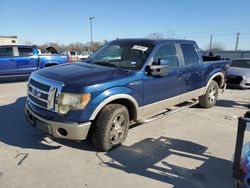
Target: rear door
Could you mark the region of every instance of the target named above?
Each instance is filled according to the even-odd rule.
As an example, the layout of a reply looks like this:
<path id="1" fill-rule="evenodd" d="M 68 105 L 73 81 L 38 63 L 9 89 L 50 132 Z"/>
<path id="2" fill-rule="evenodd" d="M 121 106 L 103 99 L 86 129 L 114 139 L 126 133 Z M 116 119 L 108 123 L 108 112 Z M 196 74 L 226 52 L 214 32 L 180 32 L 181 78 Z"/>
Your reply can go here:
<path id="1" fill-rule="evenodd" d="M 12 46 L 2 46 L 4 47 L 0 47 L 0 75 L 9 75 L 18 74 L 18 68 L 15 59 L 14 55 L 13 48 Z"/>
<path id="2" fill-rule="evenodd" d="M 37 53 L 34 52 L 32 47 L 17 47 L 18 52 L 16 57 L 16 61 L 19 71 L 20 74 L 28 74 L 36 70 L 37 70 L 38 64 L 38 58 Z"/>
<path id="3" fill-rule="evenodd" d="M 182 70 L 183 78 L 183 83 L 182 89 L 183 87 L 183 93 L 185 93 L 193 91 L 201 88 L 202 80 L 202 63 L 199 58 L 196 46 L 192 43 L 187 43 L 189 44 L 180 44 L 179 43 L 182 54 L 183 60 L 183 66 Z"/>
<path id="4" fill-rule="evenodd" d="M 181 69 L 178 58 L 176 49 L 175 44 L 162 44 L 155 52 L 151 61 L 151 63 L 156 62 L 160 60 L 167 60 L 168 62 L 168 72 L 166 75 L 162 76 L 145 76 L 144 85 L 144 105 L 146 105 L 162 101 L 168 99 L 173 98 L 174 102 L 178 104 L 179 98 L 180 93 L 181 95 L 182 89 L 182 84 Z"/>

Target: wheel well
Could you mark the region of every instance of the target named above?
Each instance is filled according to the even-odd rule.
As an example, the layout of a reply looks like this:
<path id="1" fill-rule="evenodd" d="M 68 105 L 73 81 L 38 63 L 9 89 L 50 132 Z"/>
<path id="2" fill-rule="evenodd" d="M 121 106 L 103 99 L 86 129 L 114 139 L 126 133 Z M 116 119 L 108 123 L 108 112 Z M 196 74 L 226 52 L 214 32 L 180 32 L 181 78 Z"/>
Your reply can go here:
<path id="1" fill-rule="evenodd" d="M 221 87 L 223 86 L 223 80 L 222 76 L 219 75 L 213 78 L 213 79 L 216 83 L 217 81 L 218 86 Z"/>
<path id="2" fill-rule="evenodd" d="M 130 100 L 126 99 L 117 99 L 113 101 L 108 104 L 112 104 L 116 103 L 114 104 L 119 104 L 123 105 L 128 109 L 130 121 L 133 120 L 135 121 L 137 118 L 137 112 L 136 107 Z"/>
<path id="3" fill-rule="evenodd" d="M 45 67 L 49 67 L 54 66 L 59 64 L 56 63 L 49 63 L 44 66 Z"/>

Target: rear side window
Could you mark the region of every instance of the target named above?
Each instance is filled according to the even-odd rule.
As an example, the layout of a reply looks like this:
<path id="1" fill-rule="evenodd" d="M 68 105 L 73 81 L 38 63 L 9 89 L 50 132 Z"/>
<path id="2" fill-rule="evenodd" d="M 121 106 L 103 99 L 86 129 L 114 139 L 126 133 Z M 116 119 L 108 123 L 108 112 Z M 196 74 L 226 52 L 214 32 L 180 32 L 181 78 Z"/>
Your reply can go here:
<path id="1" fill-rule="evenodd" d="M 31 48 L 18 47 L 19 55 L 20 56 L 32 56 L 33 54 L 33 49 Z"/>
<path id="2" fill-rule="evenodd" d="M 76 55 L 76 53 L 72 51 L 71 50 L 70 55 Z"/>
<path id="3" fill-rule="evenodd" d="M 183 53 L 185 64 L 185 65 L 189 65 L 198 64 L 199 62 L 199 58 L 198 58 L 196 49 L 194 45 L 195 44 L 182 44 L 180 45 Z"/>
<path id="4" fill-rule="evenodd" d="M 4 48 L 0 48 L 0 56 L 13 56 L 13 48 L 11 47 L 2 47 Z"/>
<path id="5" fill-rule="evenodd" d="M 154 56 L 153 55 L 153 60 L 154 62 L 158 62 L 160 60 L 167 60 L 168 62 L 169 67 L 178 67 L 179 65 L 177 55 L 176 49 L 174 44 L 167 44 L 162 46 L 156 51 L 156 52 Z"/>

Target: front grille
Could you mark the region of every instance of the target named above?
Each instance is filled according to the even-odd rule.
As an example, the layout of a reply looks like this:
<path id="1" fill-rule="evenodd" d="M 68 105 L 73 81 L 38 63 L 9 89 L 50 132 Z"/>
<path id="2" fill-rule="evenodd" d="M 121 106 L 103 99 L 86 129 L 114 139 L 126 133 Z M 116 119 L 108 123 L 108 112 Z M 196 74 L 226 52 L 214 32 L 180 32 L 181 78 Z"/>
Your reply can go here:
<path id="1" fill-rule="evenodd" d="M 42 80 L 35 80 L 34 78 L 30 78 L 28 85 L 28 100 L 33 104 L 44 109 L 52 111 L 56 111 L 57 110 L 56 105 L 57 97 L 59 93 L 59 87 L 54 86 L 50 85 L 44 81 Z"/>
<path id="2" fill-rule="evenodd" d="M 241 82 L 243 78 L 240 76 L 229 76 L 227 80 L 227 83 L 230 84 L 239 85 Z"/>
<path id="3" fill-rule="evenodd" d="M 42 90 L 46 92 L 49 92 L 50 88 L 51 87 L 42 83 L 40 83 L 36 81 L 33 79 L 31 79 L 30 82 L 31 85 Z"/>
<path id="4" fill-rule="evenodd" d="M 41 94 L 40 98 L 46 100 L 48 99 L 48 95 L 49 91 L 45 93 L 40 92 L 42 93 L 39 94 Z M 34 88 L 33 84 L 32 87 L 30 84 L 28 87 L 28 91 L 31 92 L 32 92 L 33 87 Z"/>
<path id="5" fill-rule="evenodd" d="M 42 101 L 35 97 L 30 94 L 29 97 L 29 98 L 31 101 L 39 106 L 47 109 L 47 102 Z"/>

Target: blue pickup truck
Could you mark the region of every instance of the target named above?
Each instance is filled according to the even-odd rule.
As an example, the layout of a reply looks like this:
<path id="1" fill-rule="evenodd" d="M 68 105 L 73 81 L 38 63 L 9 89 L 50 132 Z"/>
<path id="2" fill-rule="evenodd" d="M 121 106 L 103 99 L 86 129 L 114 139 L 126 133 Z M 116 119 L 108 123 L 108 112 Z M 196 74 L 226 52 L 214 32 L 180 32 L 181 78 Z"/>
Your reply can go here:
<path id="1" fill-rule="evenodd" d="M 69 62 L 69 60 L 68 56 L 56 55 L 49 55 L 51 54 L 41 55 L 39 54 L 37 48 L 33 46 L 19 45 L 2 45 L 4 46 L 0 46 L 0 77 L 17 76 L 24 75 L 28 75 L 32 72 L 36 70 L 55 65 L 67 63 Z"/>
<path id="2" fill-rule="evenodd" d="M 122 143 L 127 136 L 130 125 L 136 122 L 141 121 L 161 113 L 167 108 L 191 99 L 197 99 L 202 107 L 208 108 L 214 106 L 218 97 L 219 89 L 225 88 L 225 76 L 230 62 L 225 60 L 218 61 L 204 62 L 197 45 L 194 41 L 184 40 L 160 40 L 138 39 L 117 39 L 107 44 L 98 50 L 93 54 L 83 63 L 73 63 L 69 65 L 62 65 L 41 70 L 34 72 L 30 77 L 28 83 L 28 93 L 25 113 L 27 121 L 32 125 L 55 137 L 76 140 L 82 140 L 90 136 L 96 149 L 100 151 L 106 151 L 115 147 Z"/>

